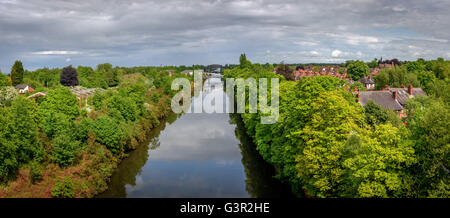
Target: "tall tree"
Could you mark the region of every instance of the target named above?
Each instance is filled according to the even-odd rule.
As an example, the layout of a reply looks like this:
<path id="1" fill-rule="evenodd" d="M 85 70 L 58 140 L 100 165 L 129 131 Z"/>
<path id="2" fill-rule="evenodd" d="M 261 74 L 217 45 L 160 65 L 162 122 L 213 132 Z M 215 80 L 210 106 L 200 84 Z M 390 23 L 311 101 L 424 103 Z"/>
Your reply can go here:
<path id="1" fill-rule="evenodd" d="M 69 66 L 62 69 L 60 80 L 61 84 L 65 86 L 75 86 L 79 85 L 78 76 L 77 70 L 72 67 L 73 66 Z"/>
<path id="2" fill-rule="evenodd" d="M 11 74 L 10 72 L 11 77 L 12 85 L 15 86 L 22 83 L 23 79 L 23 77 L 24 71 L 23 66 L 21 61 L 17 60 L 14 64 L 11 70 Z"/>
<path id="3" fill-rule="evenodd" d="M 353 61 L 347 65 L 347 71 L 349 75 L 354 80 L 358 80 L 368 75 L 369 75 L 369 71 L 370 71 L 368 66 L 365 62 L 361 61 Z"/>

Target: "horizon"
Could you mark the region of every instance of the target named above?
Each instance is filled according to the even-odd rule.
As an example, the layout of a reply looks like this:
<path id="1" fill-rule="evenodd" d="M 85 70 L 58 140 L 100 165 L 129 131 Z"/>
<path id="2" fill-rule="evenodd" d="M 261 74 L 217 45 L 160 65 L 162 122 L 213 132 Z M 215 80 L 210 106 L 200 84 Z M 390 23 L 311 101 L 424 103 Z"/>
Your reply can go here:
<path id="1" fill-rule="evenodd" d="M 237 64 L 240 53 L 246 53 L 251 61 L 257 63 L 320 63 L 327 64 L 342 63 L 348 60 L 362 60 L 367 62 L 377 58 L 412 61 L 421 58 L 433 61 L 439 57 L 450 59 L 450 31 L 447 27 L 450 16 L 450 1 L 400 1 L 392 2 L 385 0 L 380 1 L 370 0 L 358 2 L 352 0 L 343 2 L 328 1 L 308 2 L 272 1 L 268 0 L 252 1 L 235 0 L 226 2 L 204 0 L 192 2 L 174 0 L 145 2 L 137 0 L 130 2 L 117 2 L 111 3 L 99 0 L 89 4 L 76 1 L 41 1 L 25 2 L 21 0 L 0 0 L 0 38 L 3 42 L 0 46 L 0 72 L 8 74 L 15 60 L 22 60 L 25 69 L 32 70 L 46 67 L 51 68 L 61 68 L 65 66 L 95 66 L 102 63 L 110 63 L 114 66 L 174 66 L 198 64 Z"/>

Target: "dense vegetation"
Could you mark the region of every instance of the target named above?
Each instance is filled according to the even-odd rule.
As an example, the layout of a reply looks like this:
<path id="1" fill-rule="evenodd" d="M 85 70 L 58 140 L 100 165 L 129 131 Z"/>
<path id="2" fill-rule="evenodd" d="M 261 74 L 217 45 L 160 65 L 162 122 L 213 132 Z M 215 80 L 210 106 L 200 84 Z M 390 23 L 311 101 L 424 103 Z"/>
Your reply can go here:
<path id="1" fill-rule="evenodd" d="M 355 97 L 349 92 L 347 82 L 330 76 L 319 76 L 303 79 L 298 82 L 289 81 L 258 64 L 252 64 L 247 61 L 241 60 L 244 65 L 224 71 L 225 78 L 281 78 L 280 86 L 279 119 L 277 123 L 268 125 L 260 123 L 261 114 L 245 113 L 241 115 L 248 133 L 253 139 L 262 157 L 277 168 L 277 177 L 290 183 L 294 192 L 300 195 L 304 193 L 309 196 L 320 197 L 450 197 L 450 192 L 448 168 L 450 140 L 448 134 L 450 108 L 448 98 L 449 77 L 448 77 L 450 62 L 438 59 L 437 61 L 418 61 L 430 66 L 435 77 L 420 85 L 429 93 L 429 97 L 419 97 L 408 100 L 408 118 L 402 122 L 397 115 L 372 103 L 363 108 L 355 101 Z M 384 78 L 388 74 L 386 83 L 393 86 L 400 85 L 408 85 L 412 76 L 403 76 L 405 66 L 381 70 L 379 78 Z M 355 66 L 354 78 L 366 75 L 368 68 Z M 419 74 L 424 71 L 407 70 L 406 74 L 410 73 Z M 435 89 L 427 87 L 439 87 L 447 92 Z M 362 62 L 352 62 L 360 66 Z"/>
<path id="2" fill-rule="evenodd" d="M 75 69 L 70 66 L 63 69 L 40 69 L 30 72 L 24 70 L 22 81 L 15 82 L 30 84 L 35 88 L 35 92 L 48 91 L 47 95 L 34 99 L 26 97 L 34 93 L 19 95 L 9 82 L 8 78 L 0 77 L 0 81 L 5 81 L 0 88 L 0 157 L 0 196 L 31 197 L 91 197 L 105 189 L 108 180 L 120 160 L 126 156 L 128 151 L 134 149 L 145 140 L 150 130 L 159 124 L 159 119 L 169 114 L 171 96 L 175 94 L 170 88 L 172 80 L 176 77 L 188 77 L 179 73 L 172 76 L 163 68 L 150 67 L 114 68 L 109 64 L 100 64 L 95 72 L 91 67 L 79 67 Z M 99 88 L 92 96 L 78 98 L 69 88 L 78 84 L 78 80 L 81 86 L 92 88 Z M 21 63 L 17 61 L 12 70 L 17 75 L 13 79 L 20 78 Z"/>

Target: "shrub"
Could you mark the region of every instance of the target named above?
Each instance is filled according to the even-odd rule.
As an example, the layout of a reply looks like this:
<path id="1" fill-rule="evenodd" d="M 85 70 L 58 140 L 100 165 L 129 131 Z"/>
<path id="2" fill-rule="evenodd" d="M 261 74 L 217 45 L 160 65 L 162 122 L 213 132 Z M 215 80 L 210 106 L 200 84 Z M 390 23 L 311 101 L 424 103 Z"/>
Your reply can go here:
<path id="1" fill-rule="evenodd" d="M 0 87 L 0 106 L 10 106 L 12 101 L 17 98 L 18 94 L 19 95 L 15 88 L 13 87 Z"/>
<path id="2" fill-rule="evenodd" d="M 121 150 L 122 146 L 121 140 L 122 141 L 123 134 L 118 123 L 114 122 L 114 120 L 106 116 L 101 116 L 92 122 L 92 129 L 96 136 L 96 140 L 102 144 L 106 145 L 106 146 L 110 151 L 114 153 L 118 153 Z"/>
<path id="3" fill-rule="evenodd" d="M 108 99 L 107 106 L 108 104 L 108 109 L 113 109 L 117 110 L 126 121 L 133 121 L 137 119 L 137 109 L 135 103 L 129 98 L 116 95 Z"/>
<path id="4" fill-rule="evenodd" d="M 50 115 L 42 117 L 42 119 L 40 125 L 44 133 L 46 133 L 50 138 L 54 138 L 56 136 L 64 134 L 72 134 L 74 129 L 74 122 L 67 116 L 61 113 L 51 113 Z"/>
<path id="5" fill-rule="evenodd" d="M 10 133 L 10 141 L 17 146 L 18 160 L 23 162 L 27 162 L 32 159 L 42 155 L 42 147 L 37 138 L 38 132 L 36 121 L 37 107 L 33 100 L 28 99 L 22 96 L 20 96 L 13 101 L 11 107 L 9 108 L 10 114 L 8 118 L 9 122 L 11 122 L 11 125 L 9 129 Z"/>
<path id="6" fill-rule="evenodd" d="M 73 140 L 70 136 L 66 135 L 62 135 L 52 140 L 53 147 L 52 152 L 51 159 L 58 164 L 63 167 L 71 165 L 79 150 L 79 145 L 80 145 L 79 141 Z"/>
<path id="7" fill-rule="evenodd" d="M 61 180 L 58 179 L 52 189 L 52 191 L 51 193 L 53 197 L 58 198 L 72 198 L 74 195 L 74 187 L 72 179 L 68 177 L 65 177 Z"/>
<path id="8" fill-rule="evenodd" d="M 52 116 L 52 113 L 61 113 L 68 116 L 71 119 L 73 119 L 79 115 L 79 103 L 77 97 L 73 94 L 71 92 L 68 88 L 58 88 L 49 92 L 44 101 L 40 104 L 39 108 L 40 112 L 40 116 L 43 117 Z"/>
<path id="9" fill-rule="evenodd" d="M 42 171 L 40 165 L 37 161 L 32 161 L 30 165 L 30 170 L 29 174 L 31 183 L 33 184 L 37 182 L 38 181 L 42 180 Z"/>

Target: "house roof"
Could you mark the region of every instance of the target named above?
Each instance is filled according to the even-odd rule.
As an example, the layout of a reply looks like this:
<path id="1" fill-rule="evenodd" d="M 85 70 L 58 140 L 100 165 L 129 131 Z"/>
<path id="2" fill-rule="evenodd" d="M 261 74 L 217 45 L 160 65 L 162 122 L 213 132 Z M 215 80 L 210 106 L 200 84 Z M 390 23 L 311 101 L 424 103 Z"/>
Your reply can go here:
<path id="1" fill-rule="evenodd" d="M 396 91 L 397 91 L 398 100 L 401 105 L 406 105 L 408 99 L 413 97 L 414 96 L 424 96 L 427 94 L 420 88 L 412 88 L 413 94 L 413 96 L 409 95 L 408 88 L 389 88 L 389 89 L 392 93 Z"/>
<path id="2" fill-rule="evenodd" d="M 359 80 L 358 81 L 364 84 L 375 84 L 375 81 L 372 79 L 367 77 L 363 77 L 365 78 L 362 78 Z"/>
<path id="3" fill-rule="evenodd" d="M 18 84 L 20 85 L 17 85 L 13 88 L 20 89 L 24 89 L 29 86 L 25 84 Z"/>
<path id="4" fill-rule="evenodd" d="M 371 100 L 372 102 L 376 104 L 381 106 L 382 108 L 387 109 L 388 108 L 395 111 L 401 110 L 403 109 L 402 105 L 397 101 L 399 100 L 395 100 L 391 91 L 387 90 L 382 90 L 384 91 L 363 91 L 359 92 L 359 103 L 363 106 L 367 105 Z"/>

